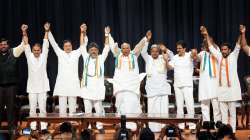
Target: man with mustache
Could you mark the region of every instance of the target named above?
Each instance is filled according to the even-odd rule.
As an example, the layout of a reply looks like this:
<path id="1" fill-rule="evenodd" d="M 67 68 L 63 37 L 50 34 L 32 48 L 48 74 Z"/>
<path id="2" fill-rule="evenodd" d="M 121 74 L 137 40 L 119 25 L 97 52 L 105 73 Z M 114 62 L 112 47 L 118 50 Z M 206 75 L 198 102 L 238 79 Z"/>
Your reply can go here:
<path id="1" fill-rule="evenodd" d="M 10 134 L 14 134 L 10 131 L 15 130 L 16 127 L 14 123 L 14 114 L 15 102 L 17 85 L 19 81 L 18 76 L 17 58 L 21 55 L 24 50 L 23 46 L 29 44 L 23 40 L 21 44 L 14 48 L 10 48 L 9 43 L 7 39 L 2 38 L 0 41 L 0 126 L 3 118 L 3 112 L 6 106 L 7 113 L 8 127 Z M 22 26 L 20 30 L 24 30 L 24 26 Z M 24 33 L 23 38 L 25 35 Z"/>
<path id="2" fill-rule="evenodd" d="M 88 40 L 86 34 L 87 27 L 85 30 L 83 30 L 83 37 L 84 39 L 79 48 L 75 50 L 72 50 L 72 44 L 70 40 L 64 40 L 63 45 L 63 50 L 59 47 L 54 38 L 51 32 L 49 30 L 48 37 L 49 41 L 51 44 L 58 58 L 58 72 L 55 86 L 54 91 L 54 96 L 59 96 L 59 114 L 63 116 L 67 114 L 67 103 L 69 106 L 69 113 L 71 114 L 76 112 L 76 102 L 77 96 L 80 96 L 80 82 L 78 74 L 78 64 L 79 58 L 87 44 Z"/>
<path id="3" fill-rule="evenodd" d="M 206 38 L 209 48 L 210 52 L 215 56 L 219 63 L 219 81 L 218 96 L 219 104 L 222 116 L 222 123 L 231 125 L 233 129 L 233 133 L 237 132 L 236 131 L 236 102 L 242 99 L 241 94 L 241 89 L 237 71 L 237 62 L 239 54 L 241 47 L 240 45 L 241 35 L 239 37 L 235 47 L 232 53 L 230 48 L 231 48 L 230 44 L 226 43 L 223 43 L 220 48 L 221 48 L 221 52 L 214 48 L 214 47 L 210 40 L 208 32 L 204 26 L 203 33 L 203 34 Z M 244 28 L 240 25 L 240 32 L 242 33 L 244 32 Z M 229 117 L 228 115 L 229 112 Z"/>
<path id="4" fill-rule="evenodd" d="M 193 63 L 197 56 L 197 52 L 196 49 L 192 49 L 192 51 L 188 52 L 186 52 L 186 43 L 181 40 L 176 43 L 176 47 L 177 53 L 173 58 L 168 64 L 168 69 L 174 69 L 174 83 L 175 95 L 177 110 L 177 116 L 184 116 L 184 102 L 187 110 L 187 114 L 191 117 L 193 117 L 195 113 L 194 110 L 193 86 L 193 79 L 194 63 Z M 191 129 L 195 129 L 195 125 L 191 123 L 189 123 L 189 128 Z M 179 123 L 179 127 L 184 130 L 184 123 L 180 124 Z"/>
<path id="5" fill-rule="evenodd" d="M 221 115 L 219 107 L 218 96 L 218 74 L 219 64 L 215 57 L 209 50 L 209 48 L 204 31 L 204 25 L 200 27 L 201 34 L 204 38 L 202 46 L 203 47 L 203 51 L 201 51 L 198 55 L 199 60 L 201 64 L 200 66 L 200 70 L 199 89 L 199 94 L 198 98 L 201 103 L 201 109 L 202 113 L 203 121 L 210 121 L 210 103 L 212 104 L 213 110 L 213 114 L 214 122 L 221 121 Z M 214 42 L 211 42 L 218 50 L 220 49 L 217 46 Z M 211 37 L 210 40 L 212 41 Z"/>
<path id="6" fill-rule="evenodd" d="M 87 52 L 87 48 L 84 48 L 82 55 L 84 60 L 84 66 L 83 75 L 81 83 L 82 89 L 81 93 L 81 97 L 83 98 L 85 110 L 85 113 L 92 113 L 92 108 L 94 107 L 97 114 L 101 114 L 104 113 L 104 109 L 102 105 L 102 101 L 104 100 L 105 96 L 104 75 L 104 63 L 107 57 L 110 50 L 109 43 L 110 29 L 109 27 L 105 27 L 105 41 L 104 48 L 102 52 L 103 53 L 99 55 L 99 46 L 94 42 L 90 43 L 88 46 L 88 50 Z M 85 24 L 80 27 L 81 31 L 80 42 L 82 46 L 84 42 L 84 32 L 87 28 Z M 97 130 L 98 128 L 101 133 L 104 133 L 103 127 L 101 123 L 97 122 L 97 126 L 96 124 Z"/>

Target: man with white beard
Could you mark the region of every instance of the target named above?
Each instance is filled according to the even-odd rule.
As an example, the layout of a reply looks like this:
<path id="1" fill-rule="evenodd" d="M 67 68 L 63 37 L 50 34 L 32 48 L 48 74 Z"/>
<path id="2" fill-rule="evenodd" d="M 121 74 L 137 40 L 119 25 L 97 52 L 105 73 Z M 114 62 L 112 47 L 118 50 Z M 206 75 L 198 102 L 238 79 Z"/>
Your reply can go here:
<path id="1" fill-rule="evenodd" d="M 43 46 L 42 46 L 38 43 L 37 43 L 32 46 L 32 50 L 31 50 L 29 45 L 25 47 L 25 54 L 27 59 L 28 69 L 27 94 L 28 93 L 30 109 L 30 116 L 36 116 L 36 112 L 37 106 L 38 103 L 39 111 L 39 116 L 46 116 L 46 108 L 47 92 L 50 90 L 48 77 L 47 74 L 47 60 L 49 49 L 48 35 L 49 29 L 49 24 L 45 24 L 44 28 L 45 30 L 44 38 L 43 42 Z M 47 123 L 43 122 L 41 122 L 41 127 L 42 133 L 47 133 Z M 27 32 L 28 26 L 26 25 L 22 25 L 26 27 L 25 28 L 22 33 L 27 35 L 23 38 L 28 42 Z M 32 130 L 36 130 L 36 122 L 31 122 L 30 126 Z"/>
<path id="2" fill-rule="evenodd" d="M 146 89 L 147 95 L 148 101 L 147 99 L 148 107 L 148 114 L 152 114 L 152 115 L 156 114 L 161 115 L 159 114 L 168 115 L 169 110 L 168 107 L 169 106 L 168 97 L 171 93 L 171 88 L 168 82 L 167 81 L 167 66 L 166 64 L 168 60 L 168 56 L 169 56 L 174 53 L 169 50 L 162 44 L 156 45 L 158 44 L 153 44 L 150 49 L 150 56 L 147 51 L 148 47 L 144 47 L 141 53 L 142 56 L 146 64 L 146 69 L 147 77 L 145 89 Z M 161 130 L 165 125 L 159 123 L 149 122 L 149 128 L 154 132 L 160 132 Z M 160 52 L 162 52 L 161 56 Z"/>
<path id="3" fill-rule="evenodd" d="M 72 44 L 70 40 L 64 40 L 63 45 L 63 50 L 59 47 L 54 38 L 51 32 L 49 30 L 48 37 L 49 41 L 51 44 L 58 58 L 58 72 L 55 86 L 54 91 L 54 96 L 59 96 L 59 114 L 63 116 L 67 114 L 67 103 L 69 106 L 69 113 L 71 114 L 76 112 L 76 102 L 77 96 L 80 96 L 80 82 L 78 74 L 78 64 L 79 58 L 87 44 L 88 40 L 86 34 L 86 30 L 84 30 L 84 42 L 80 44 L 82 45 L 76 50 L 72 50 Z"/>
<path id="4" fill-rule="evenodd" d="M 114 94 L 116 97 L 116 102 L 117 112 L 125 115 L 142 113 L 141 107 L 140 104 L 140 83 L 142 79 L 140 79 L 139 75 L 139 71 L 137 59 L 140 54 L 143 47 L 147 46 L 152 36 L 152 35 L 151 31 L 148 31 L 145 36 L 135 47 L 131 52 L 130 44 L 124 42 L 121 46 L 121 50 L 118 46 L 117 43 L 110 45 L 111 49 L 116 60 L 115 61 L 115 73 L 113 78 L 113 82 Z M 137 128 L 135 123 L 128 122 L 127 124 L 127 128 L 134 130 Z"/>

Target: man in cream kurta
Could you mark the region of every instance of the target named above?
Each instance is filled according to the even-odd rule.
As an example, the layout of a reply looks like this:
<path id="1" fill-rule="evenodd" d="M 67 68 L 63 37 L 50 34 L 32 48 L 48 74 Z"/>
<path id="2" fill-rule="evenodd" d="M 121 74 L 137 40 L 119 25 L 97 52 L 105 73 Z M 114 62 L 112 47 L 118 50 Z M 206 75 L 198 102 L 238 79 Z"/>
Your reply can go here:
<path id="1" fill-rule="evenodd" d="M 105 46 L 101 55 L 98 55 L 99 49 L 98 45 L 97 44 L 93 42 L 89 44 L 88 48 L 88 52 L 87 53 L 87 48 L 84 48 L 82 55 L 84 60 L 84 65 L 83 78 L 81 82 L 81 87 L 82 85 L 81 92 L 81 97 L 82 97 L 84 101 L 85 113 L 92 113 L 92 108 L 94 107 L 97 114 L 102 114 L 104 113 L 104 109 L 102 105 L 102 101 L 104 100 L 105 96 L 104 75 L 104 63 L 107 57 L 110 50 L 110 48 L 108 45 L 107 39 L 106 39 L 105 40 Z M 86 31 L 87 26 L 84 23 L 81 27 L 81 44 L 83 44 L 83 35 Z M 105 30 L 105 37 L 108 38 L 109 34 L 109 31 L 106 31 L 107 30 L 111 30 L 106 27 Z M 99 130 L 103 128 L 102 124 L 98 122 L 96 126 Z"/>
<path id="2" fill-rule="evenodd" d="M 236 102 L 242 99 L 241 94 L 241 89 L 237 71 L 237 62 L 239 54 L 241 48 L 239 42 L 240 44 L 240 36 L 233 51 L 230 54 L 230 45 L 227 43 L 222 44 L 221 47 L 221 52 L 220 52 L 213 47 L 213 45 L 209 45 L 209 49 L 213 55 L 217 58 L 220 63 L 219 78 L 218 99 L 220 104 L 220 108 L 222 115 L 222 123 L 227 124 L 229 123 L 232 126 L 234 134 L 236 131 Z M 228 118 L 228 114 L 229 112 L 229 116 Z"/>
<path id="3" fill-rule="evenodd" d="M 78 74 L 78 64 L 79 58 L 82 53 L 84 46 L 86 47 L 88 40 L 86 36 L 84 38 L 84 44 L 80 46 L 77 50 L 72 50 L 72 45 L 70 41 L 69 40 L 65 40 L 63 46 L 64 50 L 61 49 L 55 41 L 55 40 L 51 32 L 49 32 L 48 37 L 51 44 L 58 58 L 58 72 L 55 86 L 54 91 L 54 96 L 59 96 L 59 114 L 62 115 L 66 115 L 67 111 L 67 102 L 68 100 L 69 108 L 69 113 L 71 114 L 76 112 L 76 100 L 77 96 L 80 96 L 80 82 Z"/>
<path id="4" fill-rule="evenodd" d="M 218 89 L 218 99 L 220 104 L 220 108 L 222 116 L 222 123 L 227 124 L 229 123 L 232 126 L 234 134 L 236 130 L 236 101 L 242 100 L 241 95 L 241 90 L 240 83 L 238 78 L 237 69 L 237 62 L 240 49 L 240 45 L 238 44 L 237 43 L 233 51 L 227 56 L 223 56 L 222 53 L 218 52 L 213 46 L 209 46 L 210 51 L 214 54 L 220 63 L 220 68 L 221 74 L 220 72 L 221 77 L 220 84 L 221 84 Z M 226 47 L 228 50 L 230 46 L 225 46 L 227 45 L 225 44 L 220 47 L 223 49 Z M 229 112 L 230 116 L 229 118 L 228 116 L 228 110 Z M 229 79 L 228 83 L 226 79 L 229 78 Z M 228 73 L 228 77 L 227 76 L 227 71 Z M 226 70 L 227 68 L 228 66 L 228 70 Z M 228 61 L 227 63 L 225 62 Z"/>
<path id="5" fill-rule="evenodd" d="M 111 50 L 113 53 L 116 59 L 116 66 L 114 75 L 113 80 L 114 95 L 116 96 L 116 102 L 117 112 L 121 114 L 127 115 L 132 114 L 138 114 L 142 112 L 140 104 L 140 83 L 143 78 L 140 81 L 138 65 L 137 59 L 140 54 L 142 48 L 148 45 L 148 41 L 151 39 L 152 33 L 148 30 L 146 37 L 145 37 L 137 44 L 133 50 L 132 52 L 130 49 L 130 45 L 127 43 L 123 43 L 121 46 L 121 51 L 118 47 L 116 43 L 116 45 L 111 45 Z M 128 122 L 126 126 L 130 129 L 134 130 L 137 128 L 135 123 L 132 123 Z"/>
<path id="6" fill-rule="evenodd" d="M 151 54 L 150 56 L 147 52 L 148 47 L 144 47 L 141 53 L 142 56 L 146 64 L 146 69 L 147 77 L 145 89 L 146 89 L 148 101 L 148 114 L 150 114 L 158 116 L 164 115 L 168 115 L 168 105 L 169 107 L 168 97 L 171 93 L 171 88 L 168 82 L 167 81 L 167 68 L 166 61 L 168 61 L 168 57 L 172 54 L 170 50 L 166 49 L 165 47 L 161 49 L 163 55 L 159 55 L 160 51 L 160 45 L 155 44 L 151 46 Z M 149 128 L 154 132 L 160 132 L 161 130 L 165 125 L 159 123 L 149 122 Z"/>
<path id="7" fill-rule="evenodd" d="M 27 59 L 28 69 L 27 94 L 28 92 L 29 94 L 30 115 L 31 116 L 36 116 L 36 113 L 37 105 L 38 103 L 39 109 L 39 115 L 42 116 L 46 116 L 46 108 L 47 92 L 50 90 L 48 77 L 47 74 L 47 60 L 49 48 L 48 35 L 48 31 L 46 26 L 45 28 L 45 32 L 42 49 L 40 45 L 41 44 L 35 44 L 32 48 L 32 53 L 29 45 L 25 47 L 25 54 Z M 47 123 L 43 122 L 41 122 L 41 129 L 42 131 L 47 129 Z M 36 130 L 36 122 L 31 122 L 31 128 L 32 130 Z"/>
<path id="8" fill-rule="evenodd" d="M 221 121 L 221 115 L 219 107 L 218 98 L 218 62 L 214 56 L 210 53 L 208 48 L 206 38 L 203 42 L 203 46 L 205 50 L 201 51 L 198 55 L 201 64 L 200 71 L 199 90 L 199 101 L 201 102 L 201 106 L 203 121 L 210 121 L 210 103 L 212 103 L 213 111 L 214 122 Z M 201 30 L 202 36 L 203 34 L 202 29 L 204 28 L 202 25 Z"/>

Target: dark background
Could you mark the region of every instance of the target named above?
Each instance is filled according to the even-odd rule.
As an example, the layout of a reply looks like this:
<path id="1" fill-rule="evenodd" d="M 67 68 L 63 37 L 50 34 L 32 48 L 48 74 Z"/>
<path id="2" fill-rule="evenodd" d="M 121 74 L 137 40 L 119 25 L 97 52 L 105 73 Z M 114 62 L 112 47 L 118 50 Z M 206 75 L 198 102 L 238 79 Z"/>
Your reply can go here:
<path id="1" fill-rule="evenodd" d="M 240 24 L 245 24 L 248 32 L 250 27 L 250 13 L 249 9 L 250 5 L 250 0 L 0 0 L 0 37 L 9 38 L 12 48 L 20 43 L 21 39 L 20 25 L 24 23 L 29 25 L 29 36 L 31 45 L 37 42 L 42 43 L 43 33 L 44 35 L 43 24 L 47 21 L 51 22 L 52 30 L 57 42 L 61 46 L 63 39 L 72 39 L 75 50 L 79 45 L 79 26 L 84 21 L 88 26 L 88 34 L 89 42 L 96 41 L 103 49 L 103 30 L 106 24 L 112 28 L 112 34 L 114 38 L 119 44 L 125 41 L 131 43 L 133 47 L 145 34 L 148 29 L 151 29 L 153 33 L 153 38 L 151 43 L 156 43 L 163 42 L 169 48 L 175 52 L 175 43 L 179 40 L 184 40 L 188 44 L 188 48 L 200 48 L 201 41 L 201 37 L 199 33 L 199 25 L 205 25 L 218 45 L 224 42 L 229 42 L 234 46 L 237 37 L 239 33 L 238 29 Z M 238 72 L 243 90 L 245 86 L 242 82 L 244 76 L 250 73 L 250 58 L 241 52 L 239 57 L 238 68 Z M 50 81 L 52 90 L 55 83 L 57 72 L 57 57 L 51 48 L 48 63 L 48 74 Z M 25 56 L 24 55 L 19 59 L 20 79 L 20 90 L 19 94 L 24 94 L 26 89 L 27 67 Z M 113 76 L 114 68 L 114 61 L 111 54 L 107 60 L 106 64 L 105 75 L 111 77 Z M 140 71 L 144 71 L 144 61 L 139 57 Z M 82 61 L 80 61 L 80 70 L 82 65 Z M 249 36 L 249 31 L 246 35 Z"/>

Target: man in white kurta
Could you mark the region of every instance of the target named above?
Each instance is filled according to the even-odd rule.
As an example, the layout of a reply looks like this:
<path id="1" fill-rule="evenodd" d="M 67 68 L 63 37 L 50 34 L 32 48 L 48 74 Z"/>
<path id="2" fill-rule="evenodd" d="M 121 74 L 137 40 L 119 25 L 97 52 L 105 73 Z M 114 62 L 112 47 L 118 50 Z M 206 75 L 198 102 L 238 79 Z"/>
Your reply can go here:
<path id="1" fill-rule="evenodd" d="M 39 116 L 46 116 L 46 108 L 47 92 L 50 90 L 48 77 L 47 74 L 47 60 L 49 48 L 48 35 L 48 29 L 47 31 L 45 26 L 45 32 L 42 49 L 39 44 L 35 44 L 32 48 L 32 52 L 29 45 L 25 47 L 25 54 L 27 59 L 28 69 L 27 94 L 28 92 L 29 96 L 30 116 L 36 116 L 36 112 L 37 106 L 38 103 L 39 111 Z M 46 130 L 47 128 L 47 123 L 43 122 L 41 122 L 41 130 Z M 30 126 L 32 130 L 36 130 L 36 122 L 31 122 Z"/>
<path id="2" fill-rule="evenodd" d="M 148 45 L 148 41 L 150 40 L 152 35 L 151 32 L 147 32 L 147 37 L 145 37 L 137 44 L 133 50 L 134 51 L 130 51 L 130 45 L 127 43 L 123 43 L 120 50 L 117 45 L 111 45 L 111 50 L 113 53 L 116 59 L 116 66 L 114 75 L 113 80 L 114 95 L 116 96 L 116 102 L 117 112 L 121 114 L 127 115 L 132 114 L 138 114 L 142 112 L 140 104 L 140 83 L 142 79 L 140 81 L 139 72 L 139 71 L 137 59 L 140 53 L 142 48 Z M 137 128 L 135 123 L 132 123 L 128 122 L 126 126 L 130 129 L 134 130 Z"/>
<path id="3" fill-rule="evenodd" d="M 88 40 L 86 36 L 84 38 L 84 44 L 81 46 L 76 50 L 72 50 L 72 46 L 70 41 L 64 41 L 64 50 L 61 49 L 56 42 L 51 32 L 49 32 L 48 37 L 51 44 L 58 58 L 58 72 L 55 86 L 54 91 L 54 96 L 59 96 L 59 114 L 62 115 L 66 115 L 67 113 L 67 103 L 69 106 L 69 113 L 71 114 L 76 112 L 76 102 L 77 96 L 80 96 L 80 82 L 78 74 L 78 64 L 79 58 L 82 53 L 84 46 L 86 47 Z"/>
<path id="4" fill-rule="evenodd" d="M 221 115 L 219 107 L 218 98 L 218 62 L 215 57 L 211 54 L 208 49 L 207 43 L 208 42 L 204 41 L 205 47 L 204 45 L 204 50 L 199 53 L 198 56 L 200 60 L 201 65 L 200 66 L 200 71 L 199 90 L 199 96 L 198 96 L 200 103 L 201 101 L 201 106 L 203 121 L 210 121 L 210 103 L 212 103 L 213 111 L 214 122 L 221 121 Z M 202 25 L 201 30 L 203 27 Z"/>
<path id="5" fill-rule="evenodd" d="M 173 70 L 174 68 L 174 85 L 176 102 L 177 110 L 177 116 L 184 116 L 184 102 L 187 110 L 187 114 L 191 117 L 193 117 L 194 113 L 194 108 L 193 89 L 193 68 L 194 70 L 193 62 L 193 58 L 195 54 L 190 52 L 186 52 L 186 46 L 185 42 L 179 40 L 176 44 L 177 49 L 177 53 L 169 63 L 170 67 L 172 67 Z M 179 127 L 183 129 L 184 129 L 184 124 L 180 124 Z M 189 126 L 190 128 L 194 129 L 195 125 L 190 124 L 188 124 L 193 126 Z"/>
<path id="6" fill-rule="evenodd" d="M 97 114 L 102 114 L 104 113 L 104 109 L 102 105 L 102 102 L 105 98 L 104 74 L 104 63 L 107 57 L 110 50 L 110 48 L 107 43 L 108 42 L 105 42 L 105 46 L 103 50 L 102 54 L 98 55 L 99 49 L 98 45 L 95 43 L 90 43 L 88 47 L 88 51 L 87 53 L 87 48 L 84 48 L 82 55 L 84 60 L 84 65 L 83 78 L 81 82 L 81 87 L 82 85 L 81 92 L 81 97 L 82 97 L 84 101 L 85 113 L 92 113 L 92 108 L 94 107 Z M 103 128 L 102 124 L 98 122 L 96 126 L 99 130 Z M 86 31 L 86 25 L 82 25 L 83 27 L 82 26 L 83 34 L 85 29 Z M 110 35 L 108 31 L 105 35 L 106 39 Z M 82 44 L 83 44 L 83 40 L 82 42 L 83 36 L 81 39 Z M 108 28 L 107 26 L 105 29 Z"/>
<path id="7" fill-rule="evenodd" d="M 229 54 L 229 50 L 228 54 L 224 55 L 224 50 L 227 49 L 226 52 L 230 47 L 226 45 L 228 44 L 222 44 L 221 49 L 222 53 L 221 53 L 215 49 L 212 45 L 210 47 L 209 45 L 209 50 L 214 54 L 220 63 L 220 76 L 219 83 L 220 85 L 218 89 L 218 99 L 220 104 L 220 108 L 222 116 L 222 123 L 227 124 L 229 123 L 232 126 L 234 134 L 236 131 L 236 117 L 237 119 L 236 112 L 236 102 L 242 99 L 241 94 L 241 90 L 240 83 L 238 78 L 237 69 L 237 62 L 240 50 L 240 44 L 237 43 L 233 51 Z M 229 116 L 228 118 L 228 114 L 229 112 Z"/>
<path id="8" fill-rule="evenodd" d="M 155 44 L 151 46 L 151 54 L 150 56 L 147 52 L 147 48 L 149 47 L 144 47 L 141 53 L 142 56 L 146 64 L 146 69 L 147 77 L 145 89 L 146 89 L 147 95 L 148 101 L 147 99 L 148 105 L 148 114 L 150 114 L 155 115 L 160 117 L 162 113 L 162 115 L 168 115 L 168 111 L 169 101 L 168 97 L 171 93 L 171 88 L 168 82 L 167 81 L 167 68 L 166 61 L 168 61 L 168 55 L 164 54 L 168 52 L 165 52 L 161 54 L 163 55 L 159 55 L 160 51 L 160 46 Z M 149 122 L 149 128 L 154 132 L 160 132 L 161 130 L 165 125 L 159 123 Z M 171 52 L 165 48 L 164 52 L 165 51 Z"/>

